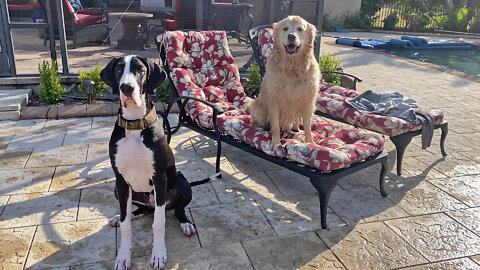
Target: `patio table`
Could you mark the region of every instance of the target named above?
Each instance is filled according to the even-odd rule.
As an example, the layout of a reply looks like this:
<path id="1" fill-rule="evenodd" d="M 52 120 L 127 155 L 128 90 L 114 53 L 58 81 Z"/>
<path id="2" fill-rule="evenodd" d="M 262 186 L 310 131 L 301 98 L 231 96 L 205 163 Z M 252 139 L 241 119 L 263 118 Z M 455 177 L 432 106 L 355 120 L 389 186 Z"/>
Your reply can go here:
<path id="1" fill-rule="evenodd" d="M 147 30 L 147 23 L 148 19 L 152 18 L 154 14 L 148 13 L 144 13 L 128 12 L 124 13 L 120 12 L 115 12 L 113 13 L 109 13 L 109 16 L 115 17 L 119 17 L 121 21 L 123 29 L 123 35 L 118 41 L 116 49 L 123 50 L 131 49 L 136 50 L 144 50 L 148 45 L 148 40 L 149 36 Z"/>

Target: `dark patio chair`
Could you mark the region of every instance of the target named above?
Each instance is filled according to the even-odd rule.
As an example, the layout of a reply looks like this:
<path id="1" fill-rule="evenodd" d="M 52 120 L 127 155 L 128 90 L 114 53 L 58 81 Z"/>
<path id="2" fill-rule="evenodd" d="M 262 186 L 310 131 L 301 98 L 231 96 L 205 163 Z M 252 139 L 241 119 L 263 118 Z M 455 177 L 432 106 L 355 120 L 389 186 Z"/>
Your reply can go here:
<path id="1" fill-rule="evenodd" d="M 175 11 L 176 1 L 174 0 L 158 1 L 160 0 L 140 0 L 139 12 L 143 12 L 150 13 L 154 14 L 154 17 L 161 18 L 162 18 L 167 14 L 173 14 Z"/>
<path id="2" fill-rule="evenodd" d="M 206 5 L 206 9 L 210 11 L 207 14 L 209 21 L 208 29 L 221 30 L 226 31 L 228 37 L 235 38 L 239 43 L 243 42 L 248 45 L 248 39 L 242 35 L 242 30 L 246 24 L 249 29 L 253 24 L 254 18 L 250 10 L 252 9 L 253 5 L 244 2 L 240 3 L 232 0 L 217 0 L 213 1 L 207 1 Z"/>
<path id="3" fill-rule="evenodd" d="M 170 31 L 182 29 L 196 29 L 196 0 L 176 0 L 175 7 L 175 14 L 167 13 L 164 19 L 162 20 L 166 31 Z"/>
<path id="4" fill-rule="evenodd" d="M 68 37 L 72 37 L 73 41 L 73 48 L 76 48 L 76 45 L 80 43 L 84 43 L 96 41 L 102 42 L 106 40 L 106 44 L 110 44 L 110 39 L 109 35 L 110 29 L 108 25 L 109 18 L 105 6 L 98 8 L 89 8 L 78 11 L 75 11 L 68 0 L 63 0 L 63 7 L 66 33 Z M 52 21 L 56 34 L 58 31 L 58 25 L 56 4 L 56 0 L 51 0 L 50 4 L 52 17 Z M 46 0 L 39 0 L 40 5 L 41 5 L 45 15 L 46 13 Z M 44 46 L 46 44 L 48 37 L 47 35 L 44 40 Z"/>
<path id="5" fill-rule="evenodd" d="M 362 114 L 347 103 L 346 99 L 358 96 L 360 94 L 356 90 L 356 83 L 362 81 L 360 78 L 353 75 L 341 72 L 329 71 L 353 78 L 354 85 L 354 89 L 348 89 L 340 86 L 336 86 L 326 82 L 322 82 L 319 88 L 319 93 L 316 104 L 316 113 L 317 115 L 383 134 L 389 136 L 396 148 L 397 158 L 397 175 L 401 175 L 403 156 L 408 145 L 414 137 L 422 134 L 423 123 L 419 120 L 411 121 L 395 117 L 373 114 Z M 274 42 L 273 30 L 271 25 L 264 25 L 249 30 L 249 34 L 256 63 L 259 65 L 262 77 L 265 72 L 265 66 L 269 57 L 270 57 Z M 445 140 L 448 133 L 448 123 L 444 119 L 443 111 L 436 109 L 419 109 L 422 113 L 431 116 L 434 121 L 434 129 L 442 129 L 440 144 L 441 152 L 444 157 L 447 155 L 444 147 Z M 328 72 L 321 72 L 325 74 Z"/>
<path id="6" fill-rule="evenodd" d="M 166 119 L 174 103 L 180 107 L 179 124 L 174 129 L 167 128 L 167 139 L 177 132 L 182 125 L 212 139 L 217 141 L 216 173 L 220 171 L 221 146 L 223 142 L 300 174 L 308 177 L 319 195 L 322 229 L 327 227 L 326 216 L 329 197 L 340 178 L 379 163 L 382 167 L 379 179 L 380 189 L 382 196 L 387 196 L 384 190 L 384 178 L 388 165 L 387 155 L 382 152 L 384 140 L 382 135 L 354 128 L 343 128 L 335 124 L 324 122 L 317 117 L 313 119 L 312 132 L 315 143 L 303 143 L 304 132 L 283 131 L 281 145 L 276 147 L 271 144 L 271 132 L 252 126 L 247 107 L 250 98 L 245 94 L 236 65 L 228 47 L 227 38 L 225 31 L 182 32 L 173 30 L 157 37 L 157 47 L 171 83 L 172 98 L 166 111 Z"/>
<path id="7" fill-rule="evenodd" d="M 38 3 L 34 3 L 34 1 L 32 0 L 26 0 L 24 1 L 7 1 L 9 14 L 11 19 L 18 16 L 32 16 L 36 11 L 40 11 L 41 7 Z"/>

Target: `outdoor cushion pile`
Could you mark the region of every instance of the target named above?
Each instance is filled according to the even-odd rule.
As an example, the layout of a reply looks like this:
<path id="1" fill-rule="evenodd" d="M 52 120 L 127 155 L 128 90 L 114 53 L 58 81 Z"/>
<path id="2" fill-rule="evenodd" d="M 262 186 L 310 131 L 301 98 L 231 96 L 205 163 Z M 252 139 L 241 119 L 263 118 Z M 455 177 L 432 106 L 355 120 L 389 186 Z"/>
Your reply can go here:
<path id="1" fill-rule="evenodd" d="M 313 118 L 312 132 L 314 143 L 304 143 L 304 132 L 282 131 L 281 145 L 274 147 L 271 142 L 271 133 L 260 128 L 252 126 L 250 117 L 247 107 L 250 100 L 245 94 L 236 65 L 228 47 L 226 33 L 219 31 L 187 32 L 174 31 L 163 34 L 162 42 L 165 47 L 167 61 L 171 79 L 180 96 L 187 96 L 194 97 L 214 103 L 216 107 L 225 112 L 218 116 L 217 121 L 218 128 L 221 132 L 251 145 L 272 156 L 294 160 L 326 172 L 346 167 L 354 163 L 362 161 L 382 150 L 384 143 L 384 136 L 352 127 L 347 128 L 323 121 L 317 117 Z M 187 111 L 192 120 L 202 127 L 208 129 L 213 129 L 213 109 L 197 101 L 190 101 L 186 107 Z"/>

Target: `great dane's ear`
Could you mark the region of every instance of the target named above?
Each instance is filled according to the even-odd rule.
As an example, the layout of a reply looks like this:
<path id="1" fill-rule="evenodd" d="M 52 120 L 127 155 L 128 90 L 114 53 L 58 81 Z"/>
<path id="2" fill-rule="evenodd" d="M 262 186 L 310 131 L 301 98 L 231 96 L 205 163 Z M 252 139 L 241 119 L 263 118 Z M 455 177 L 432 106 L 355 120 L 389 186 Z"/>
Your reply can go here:
<path id="1" fill-rule="evenodd" d="M 147 68 L 147 76 L 146 78 L 144 87 L 145 91 L 151 95 L 155 94 L 155 89 L 162 83 L 164 82 L 166 78 L 166 74 L 157 64 L 150 60 L 140 57 L 138 58 L 144 63 Z"/>
<path id="2" fill-rule="evenodd" d="M 122 57 L 114 57 L 102 70 L 100 74 L 101 79 L 109 86 L 112 88 L 112 93 L 115 94 L 119 94 L 119 86 L 116 78 L 114 72 L 115 72 L 114 68 L 117 63 L 121 58 Z"/>

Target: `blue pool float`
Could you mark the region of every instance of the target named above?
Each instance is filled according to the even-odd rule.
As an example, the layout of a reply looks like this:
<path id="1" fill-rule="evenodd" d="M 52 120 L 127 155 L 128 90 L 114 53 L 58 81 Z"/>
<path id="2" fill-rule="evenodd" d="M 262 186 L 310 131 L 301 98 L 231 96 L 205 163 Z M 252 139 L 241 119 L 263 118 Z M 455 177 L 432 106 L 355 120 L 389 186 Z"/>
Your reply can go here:
<path id="1" fill-rule="evenodd" d="M 410 49 L 425 50 L 469 50 L 473 48 L 471 45 L 449 45 L 433 46 L 430 45 L 426 46 L 416 46 Z"/>
<path id="2" fill-rule="evenodd" d="M 336 44 L 351 46 L 354 46 L 354 43 L 358 41 L 359 40 L 347 38 L 339 38 L 336 40 Z"/>
<path id="3" fill-rule="evenodd" d="M 409 40 L 391 39 L 389 43 L 391 47 L 396 48 L 413 48 L 414 46 L 414 44 Z"/>
<path id="4" fill-rule="evenodd" d="M 425 38 L 409 36 L 403 36 L 402 35 L 401 40 L 409 40 L 411 42 L 416 46 L 427 46 L 429 43 Z"/>
<path id="5" fill-rule="evenodd" d="M 337 44 L 368 49 L 384 49 L 388 47 L 398 49 L 404 49 L 427 50 L 439 50 L 443 49 L 456 50 L 467 50 L 472 49 L 475 45 L 469 43 L 459 42 L 449 42 L 445 40 L 434 40 L 428 41 L 422 38 L 411 37 L 407 36 L 403 36 L 402 39 L 392 39 L 388 42 L 381 40 L 376 40 L 372 39 L 368 40 L 363 40 L 347 38 L 338 38 L 336 41 Z M 415 45 L 418 44 L 425 44 L 426 41 L 426 45 Z M 412 38 L 412 40 L 406 39 L 404 38 Z"/>
<path id="6" fill-rule="evenodd" d="M 384 41 L 380 40 L 372 40 L 374 39 L 363 41 L 356 39 L 342 38 L 338 38 L 336 41 L 337 45 L 338 44 L 368 49 L 380 49 L 388 47 L 388 43 Z"/>
<path id="7" fill-rule="evenodd" d="M 383 49 L 388 47 L 388 42 L 387 42 L 383 40 L 379 40 L 371 39 L 367 41 L 363 41 L 364 44 L 367 44 L 373 46 L 374 49 Z"/>
<path id="8" fill-rule="evenodd" d="M 462 42 L 451 42 L 443 40 L 431 40 L 428 45 L 428 49 L 472 49 L 473 45 L 474 44 Z"/>

